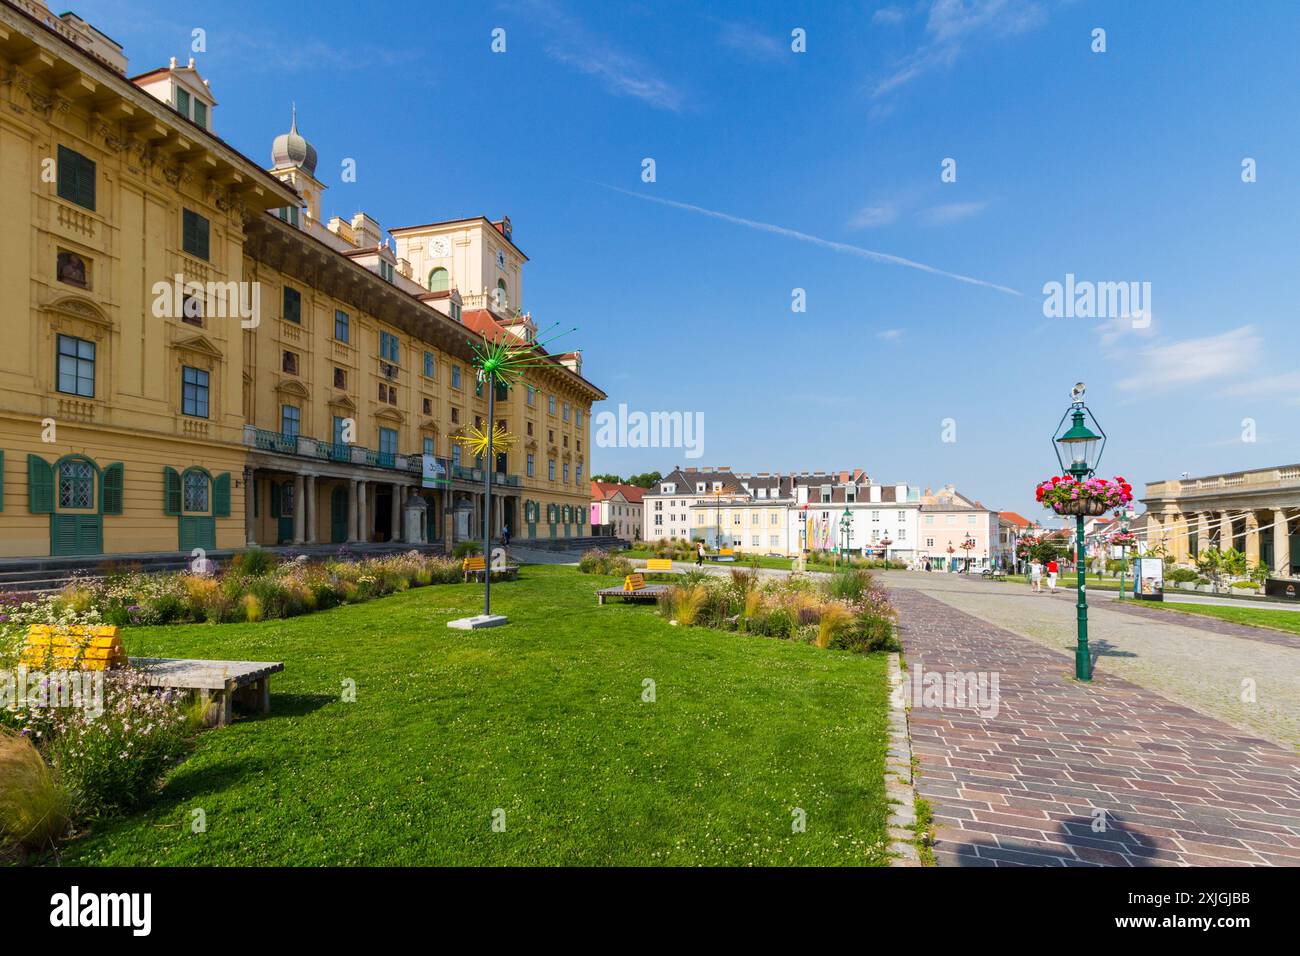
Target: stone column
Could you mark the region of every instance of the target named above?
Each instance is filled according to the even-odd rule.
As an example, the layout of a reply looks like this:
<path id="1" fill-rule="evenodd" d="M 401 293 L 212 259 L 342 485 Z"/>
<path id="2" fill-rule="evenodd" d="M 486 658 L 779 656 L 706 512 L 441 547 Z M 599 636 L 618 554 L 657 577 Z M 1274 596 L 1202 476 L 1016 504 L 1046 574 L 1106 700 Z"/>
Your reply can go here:
<path id="1" fill-rule="evenodd" d="M 351 479 L 349 485 L 347 525 L 347 542 L 352 543 L 358 542 L 359 514 L 358 516 L 359 484 L 358 479 Z"/>
<path id="2" fill-rule="evenodd" d="M 293 494 L 294 506 L 294 526 L 292 543 L 299 546 L 304 542 L 305 514 L 304 476 L 298 473 L 294 478 L 294 490 Z"/>
<path id="3" fill-rule="evenodd" d="M 1165 543 L 1164 538 L 1164 530 L 1162 522 L 1162 516 L 1152 512 L 1148 512 L 1147 523 L 1147 543 L 1149 548 L 1153 549 Z"/>
<path id="4" fill-rule="evenodd" d="M 318 520 L 317 511 L 316 478 L 315 474 L 306 476 L 305 509 L 306 530 L 305 541 L 309 544 L 317 544 L 317 524 Z"/>
<path id="5" fill-rule="evenodd" d="M 246 547 L 252 548 L 257 544 L 256 534 L 255 499 L 256 495 L 255 472 L 250 466 L 243 469 L 244 508 L 245 512 L 244 518 Z"/>
<path id="6" fill-rule="evenodd" d="M 1225 510 L 1219 514 L 1219 526 L 1220 530 L 1219 541 L 1219 551 L 1225 551 L 1233 546 L 1233 523 L 1229 512 Z"/>
<path id="7" fill-rule="evenodd" d="M 369 541 L 370 525 L 370 518 L 367 497 L 367 482 L 362 480 L 357 483 L 358 493 L 358 542 L 365 543 Z"/>
<path id="8" fill-rule="evenodd" d="M 1291 566 L 1289 522 L 1285 512 L 1281 509 L 1276 509 L 1272 512 L 1274 523 L 1274 559 L 1275 573 L 1280 576 L 1289 577 Z"/>
<path id="9" fill-rule="evenodd" d="M 392 485 L 391 524 L 390 541 L 399 542 L 404 539 L 402 523 L 403 486 L 395 483 Z"/>
<path id="10" fill-rule="evenodd" d="M 1207 549 L 1211 546 L 1210 513 L 1206 512 L 1198 512 L 1198 551 L 1203 551 Z"/>
<path id="11" fill-rule="evenodd" d="M 1176 561 L 1180 563 L 1186 563 L 1189 555 L 1189 541 L 1190 525 L 1187 515 L 1181 512 L 1175 512 L 1173 519 L 1174 537 L 1172 553 Z"/>
<path id="12" fill-rule="evenodd" d="M 1260 560 L 1260 546 L 1259 523 L 1256 512 L 1252 510 L 1247 512 L 1245 526 L 1246 530 L 1245 549 L 1245 555 L 1248 562 L 1252 567 Z"/>

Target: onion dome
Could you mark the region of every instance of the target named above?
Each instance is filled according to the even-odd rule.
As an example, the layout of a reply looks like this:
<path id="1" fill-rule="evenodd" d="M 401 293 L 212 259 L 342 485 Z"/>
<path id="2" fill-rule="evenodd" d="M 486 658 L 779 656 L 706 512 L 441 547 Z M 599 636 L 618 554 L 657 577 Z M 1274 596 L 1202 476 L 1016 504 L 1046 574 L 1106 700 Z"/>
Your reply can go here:
<path id="1" fill-rule="evenodd" d="M 275 137 L 272 149 L 272 160 L 275 168 L 298 167 L 313 177 L 317 161 L 317 153 L 314 147 L 298 133 L 296 122 L 296 106 L 295 104 L 290 132 Z"/>

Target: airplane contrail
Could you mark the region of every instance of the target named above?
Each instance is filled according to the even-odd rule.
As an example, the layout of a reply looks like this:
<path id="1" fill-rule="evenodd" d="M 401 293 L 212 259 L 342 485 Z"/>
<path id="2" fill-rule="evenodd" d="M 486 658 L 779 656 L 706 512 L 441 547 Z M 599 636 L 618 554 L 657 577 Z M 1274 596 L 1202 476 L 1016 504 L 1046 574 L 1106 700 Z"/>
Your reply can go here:
<path id="1" fill-rule="evenodd" d="M 693 212 L 738 225 L 811 243 L 839 252 L 871 260 L 905 267 L 1018 296 L 1023 295 L 1018 290 L 977 278 L 948 271 L 909 259 L 815 236 L 782 226 L 748 219 L 684 202 L 640 193 L 596 181 L 595 185 L 639 199 Z"/>

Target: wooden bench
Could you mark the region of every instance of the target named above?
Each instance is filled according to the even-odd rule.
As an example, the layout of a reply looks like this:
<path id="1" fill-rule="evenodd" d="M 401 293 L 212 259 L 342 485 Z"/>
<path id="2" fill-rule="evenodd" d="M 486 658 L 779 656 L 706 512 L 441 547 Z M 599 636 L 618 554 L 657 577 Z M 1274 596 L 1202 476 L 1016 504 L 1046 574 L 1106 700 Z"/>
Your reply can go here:
<path id="1" fill-rule="evenodd" d="M 486 561 L 482 555 L 465 557 L 462 564 L 464 580 L 468 582 L 472 577 L 477 580 L 481 579 L 486 570 Z M 493 567 L 491 573 L 494 578 L 516 578 L 519 570 L 518 566 Z"/>
<path id="2" fill-rule="evenodd" d="M 674 573 L 673 564 L 671 559 L 657 558 L 650 558 L 641 572 L 643 574 Z"/>
<path id="3" fill-rule="evenodd" d="M 20 661 L 30 669 L 55 670 L 106 670 L 120 668 L 128 662 L 117 626 L 55 625 L 31 624 L 28 629 Z"/>
<path id="4" fill-rule="evenodd" d="M 731 548 L 721 548 L 716 554 L 708 555 L 711 560 L 718 562 L 735 562 L 734 550 Z"/>
<path id="5" fill-rule="evenodd" d="M 283 662 L 224 661 L 219 660 L 140 658 L 130 658 L 130 664 L 144 671 L 147 686 L 194 692 L 207 707 L 204 720 L 205 726 L 227 726 L 232 720 L 232 704 L 237 700 L 241 706 L 258 713 L 268 713 L 270 709 L 270 675 L 284 671 Z"/>
<path id="6" fill-rule="evenodd" d="M 656 601 L 661 594 L 669 590 L 669 585 L 647 585 L 642 573 L 634 573 L 626 576 L 622 587 L 616 587 L 601 589 L 596 592 L 599 605 L 604 605 L 608 597 L 620 597 L 627 601 Z"/>

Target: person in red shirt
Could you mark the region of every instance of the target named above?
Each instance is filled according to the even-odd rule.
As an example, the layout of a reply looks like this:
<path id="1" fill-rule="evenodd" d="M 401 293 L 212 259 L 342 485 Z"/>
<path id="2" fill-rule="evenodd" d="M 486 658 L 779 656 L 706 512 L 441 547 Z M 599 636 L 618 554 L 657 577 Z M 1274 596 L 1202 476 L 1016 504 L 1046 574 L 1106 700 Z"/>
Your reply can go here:
<path id="1" fill-rule="evenodd" d="M 1059 567 L 1057 562 L 1053 557 L 1047 564 L 1048 583 L 1050 592 L 1055 594 Z"/>

